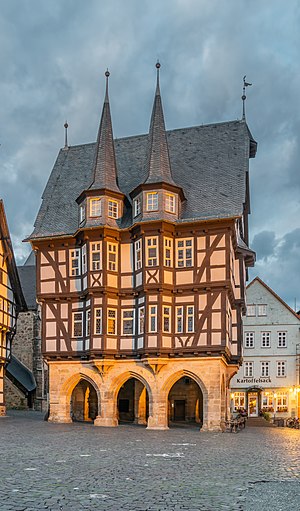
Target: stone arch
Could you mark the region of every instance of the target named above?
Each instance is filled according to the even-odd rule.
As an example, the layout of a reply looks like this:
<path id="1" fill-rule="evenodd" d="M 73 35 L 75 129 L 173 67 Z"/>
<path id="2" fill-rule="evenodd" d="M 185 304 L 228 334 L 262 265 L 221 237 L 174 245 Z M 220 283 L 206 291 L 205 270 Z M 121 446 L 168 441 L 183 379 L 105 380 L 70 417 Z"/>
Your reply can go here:
<path id="1" fill-rule="evenodd" d="M 191 371 L 183 368 L 169 376 L 165 381 L 162 386 L 161 393 L 162 391 L 162 397 L 166 407 L 166 413 L 168 413 L 168 397 L 170 392 L 172 388 L 178 381 L 184 377 L 190 378 L 197 384 L 199 388 L 202 393 L 203 399 L 203 425 L 206 426 L 208 418 L 208 393 L 207 389 L 202 380 L 198 375 Z"/>
<path id="2" fill-rule="evenodd" d="M 92 386 L 95 391 L 97 396 L 98 406 L 97 415 L 100 415 L 101 411 L 101 406 L 102 400 L 100 388 L 101 382 L 97 382 L 97 375 L 92 371 L 88 369 L 82 370 L 77 373 L 73 375 L 65 381 L 61 387 L 60 392 L 60 397 L 61 401 L 64 405 L 66 411 L 66 415 L 71 419 L 71 400 L 73 392 L 77 385 L 82 381 L 86 381 Z"/>
<path id="3" fill-rule="evenodd" d="M 129 370 L 114 378 L 110 386 L 110 393 L 113 405 L 113 416 L 117 418 L 118 397 L 121 387 L 129 380 L 133 378 L 139 381 L 143 385 L 146 390 L 148 394 L 149 410 L 149 415 L 152 415 L 153 401 L 153 392 L 150 384 L 145 377 L 135 371 Z"/>

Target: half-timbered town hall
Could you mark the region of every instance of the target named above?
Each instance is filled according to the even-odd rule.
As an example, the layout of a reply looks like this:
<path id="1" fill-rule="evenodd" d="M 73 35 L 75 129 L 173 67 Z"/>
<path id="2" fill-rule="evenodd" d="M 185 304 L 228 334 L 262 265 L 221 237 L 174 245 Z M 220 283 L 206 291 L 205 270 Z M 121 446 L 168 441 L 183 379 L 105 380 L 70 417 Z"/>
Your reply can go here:
<path id="1" fill-rule="evenodd" d="M 66 144 L 60 151 L 46 187 L 33 232 L 29 238 L 37 258 L 37 296 L 42 308 L 42 325 L 43 353 L 49 365 L 50 407 L 49 420 L 54 422 L 93 421 L 96 426 L 117 426 L 120 421 L 130 421 L 146 425 L 150 429 L 165 429 L 177 421 L 196 422 L 205 430 L 219 430 L 226 417 L 230 402 L 229 383 L 240 364 L 242 335 L 241 318 L 245 311 L 245 284 L 247 268 L 254 263 L 254 254 L 248 247 L 248 217 L 249 209 L 248 178 L 249 158 L 255 157 L 256 145 L 244 119 L 235 121 L 166 131 L 159 84 L 159 64 L 157 64 L 157 81 L 149 134 L 113 140 L 107 73 L 104 104 L 96 143 L 70 147 Z"/>

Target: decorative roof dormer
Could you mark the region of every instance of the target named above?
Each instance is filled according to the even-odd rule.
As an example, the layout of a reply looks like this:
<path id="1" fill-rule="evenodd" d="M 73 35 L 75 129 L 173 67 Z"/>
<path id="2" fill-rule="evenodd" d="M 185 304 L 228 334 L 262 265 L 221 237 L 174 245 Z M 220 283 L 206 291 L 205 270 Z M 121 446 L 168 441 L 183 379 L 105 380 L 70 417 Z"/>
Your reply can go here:
<path id="1" fill-rule="evenodd" d="M 120 190 L 118 184 L 117 168 L 115 154 L 112 125 L 108 92 L 108 79 L 110 75 L 108 69 L 105 73 L 106 79 L 106 89 L 100 124 L 95 149 L 95 154 L 93 164 L 92 181 L 88 189 L 83 191 L 77 199 L 79 206 L 79 227 L 89 227 L 101 225 L 105 225 L 116 226 L 116 220 L 122 217 L 123 211 L 124 194 Z"/>
<path id="2" fill-rule="evenodd" d="M 181 203 L 185 199 L 182 188 L 177 185 L 173 180 L 163 111 L 159 81 L 159 75 L 160 63 L 156 62 L 157 75 L 157 79 L 155 95 L 148 137 L 148 143 L 146 164 L 147 176 L 145 181 L 133 190 L 130 194 L 133 200 L 133 219 L 137 221 L 152 219 L 161 219 L 176 220 L 180 217 Z"/>

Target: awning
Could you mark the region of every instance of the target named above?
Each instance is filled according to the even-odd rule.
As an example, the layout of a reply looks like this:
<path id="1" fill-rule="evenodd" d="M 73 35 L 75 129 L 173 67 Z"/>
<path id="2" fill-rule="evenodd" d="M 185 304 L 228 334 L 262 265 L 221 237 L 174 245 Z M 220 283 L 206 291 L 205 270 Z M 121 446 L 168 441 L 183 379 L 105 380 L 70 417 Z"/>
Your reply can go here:
<path id="1" fill-rule="evenodd" d="M 11 381 L 19 388 L 20 386 L 23 391 L 32 392 L 36 387 L 36 382 L 33 373 L 15 357 L 12 355 L 11 359 L 6 368 L 6 374 Z"/>

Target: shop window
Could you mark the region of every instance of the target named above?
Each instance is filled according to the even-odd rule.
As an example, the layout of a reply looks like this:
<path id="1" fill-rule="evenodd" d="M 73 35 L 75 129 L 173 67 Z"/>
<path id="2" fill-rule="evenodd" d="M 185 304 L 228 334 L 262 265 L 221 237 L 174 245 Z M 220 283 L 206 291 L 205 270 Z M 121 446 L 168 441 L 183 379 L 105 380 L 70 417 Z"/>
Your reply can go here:
<path id="1" fill-rule="evenodd" d="M 287 400 L 287 394 L 284 392 L 278 392 L 277 395 L 277 407 L 276 407 L 278 412 L 286 412 L 288 411 Z"/>
<path id="2" fill-rule="evenodd" d="M 234 405 L 235 409 L 245 408 L 245 393 L 243 392 L 235 392 L 234 395 Z"/>

